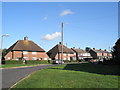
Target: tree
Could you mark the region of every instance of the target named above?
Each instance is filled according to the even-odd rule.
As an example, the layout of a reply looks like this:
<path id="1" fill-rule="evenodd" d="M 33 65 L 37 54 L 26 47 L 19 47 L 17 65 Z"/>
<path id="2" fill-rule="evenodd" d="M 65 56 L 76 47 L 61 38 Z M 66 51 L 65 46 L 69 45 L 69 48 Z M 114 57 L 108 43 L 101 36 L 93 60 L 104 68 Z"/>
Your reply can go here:
<path id="1" fill-rule="evenodd" d="M 7 48 L 6 50 L 6 48 L 2 50 L 2 57 L 4 57 L 6 53 Z"/>
<path id="2" fill-rule="evenodd" d="M 86 47 L 85 49 L 88 53 L 91 49 L 90 47 Z"/>
<path id="3" fill-rule="evenodd" d="M 115 62 L 120 64 L 120 37 L 115 44 L 115 46 L 113 46 L 113 58 Z"/>

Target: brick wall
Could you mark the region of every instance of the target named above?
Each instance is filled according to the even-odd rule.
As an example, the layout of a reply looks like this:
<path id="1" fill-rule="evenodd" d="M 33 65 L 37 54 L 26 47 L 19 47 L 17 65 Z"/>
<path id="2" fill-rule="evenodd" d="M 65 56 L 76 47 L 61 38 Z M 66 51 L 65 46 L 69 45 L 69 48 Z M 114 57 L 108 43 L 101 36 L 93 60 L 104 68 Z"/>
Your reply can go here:
<path id="1" fill-rule="evenodd" d="M 70 57 L 75 56 L 73 54 L 63 53 L 63 60 L 70 60 Z M 56 55 L 55 58 L 56 59 L 61 59 L 61 53 L 60 53 Z"/>
<path id="2" fill-rule="evenodd" d="M 5 60 L 13 60 L 11 59 L 16 60 L 17 60 L 23 56 L 26 60 L 35 60 L 33 59 L 38 60 L 48 60 L 49 58 L 47 54 L 45 53 L 47 52 L 28 52 L 16 51 L 12 51 L 14 52 L 10 52 L 5 56 Z M 23 53 L 23 54 L 22 55 L 22 53 Z"/>

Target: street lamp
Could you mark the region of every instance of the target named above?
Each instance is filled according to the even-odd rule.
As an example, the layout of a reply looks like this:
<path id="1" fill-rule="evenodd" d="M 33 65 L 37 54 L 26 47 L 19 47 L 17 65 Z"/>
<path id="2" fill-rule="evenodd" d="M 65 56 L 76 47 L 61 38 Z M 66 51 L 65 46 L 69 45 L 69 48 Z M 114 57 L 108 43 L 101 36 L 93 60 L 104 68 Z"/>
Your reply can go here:
<path id="1" fill-rule="evenodd" d="M 1 46 L 0 50 L 1 48 L 0 55 L 0 63 L 2 60 L 2 47 L 3 41 L 3 37 L 7 36 L 11 36 L 9 34 L 5 34 L 0 37 L 1 39 Z"/>

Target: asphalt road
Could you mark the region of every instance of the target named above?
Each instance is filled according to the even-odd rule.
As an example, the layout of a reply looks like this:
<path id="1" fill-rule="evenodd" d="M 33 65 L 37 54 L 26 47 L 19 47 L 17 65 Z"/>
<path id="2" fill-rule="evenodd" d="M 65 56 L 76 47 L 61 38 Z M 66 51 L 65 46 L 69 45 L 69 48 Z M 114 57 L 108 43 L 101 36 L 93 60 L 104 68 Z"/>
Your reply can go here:
<path id="1" fill-rule="evenodd" d="M 58 64 L 55 64 L 51 65 L 42 65 L 36 66 L 26 67 L 18 68 L 4 69 L 2 71 L 2 88 L 5 89 L 6 88 L 7 89 L 14 85 L 14 84 L 28 75 L 33 72 L 37 70 L 43 69 L 46 68 L 57 65 Z"/>

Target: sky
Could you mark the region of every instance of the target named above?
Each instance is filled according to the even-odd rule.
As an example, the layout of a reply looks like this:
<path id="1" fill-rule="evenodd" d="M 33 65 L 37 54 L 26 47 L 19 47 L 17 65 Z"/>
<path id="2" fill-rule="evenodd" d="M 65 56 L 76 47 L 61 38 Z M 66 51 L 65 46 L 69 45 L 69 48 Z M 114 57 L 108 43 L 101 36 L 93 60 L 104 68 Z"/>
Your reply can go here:
<path id="1" fill-rule="evenodd" d="M 85 49 L 85 47 L 88 47 L 100 49 L 105 49 L 109 50 L 110 47 L 112 47 L 118 38 L 118 3 L 116 2 L 74 2 L 76 3 L 70 2 L 15 2 L 3 2 L 2 7 L 2 34 L 10 34 L 10 36 L 8 37 L 4 37 L 3 40 L 3 48 L 8 48 L 18 40 L 23 40 L 24 36 L 28 36 L 28 39 L 33 41 L 45 50 L 47 51 L 49 50 L 61 41 L 61 24 L 63 21 L 64 25 L 64 45 L 66 45 L 70 48 L 74 47 L 78 48 Z"/>

